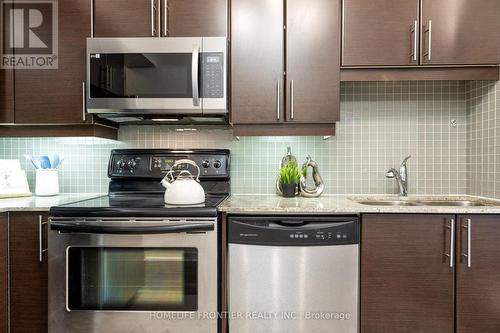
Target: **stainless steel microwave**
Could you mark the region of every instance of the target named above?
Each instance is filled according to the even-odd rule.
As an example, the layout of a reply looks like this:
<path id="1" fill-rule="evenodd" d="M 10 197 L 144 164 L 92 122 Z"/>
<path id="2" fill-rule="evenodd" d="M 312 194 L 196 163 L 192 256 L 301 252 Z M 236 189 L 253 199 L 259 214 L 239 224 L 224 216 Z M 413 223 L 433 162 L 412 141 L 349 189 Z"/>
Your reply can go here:
<path id="1" fill-rule="evenodd" d="M 87 38 L 87 78 L 86 91 L 88 112 L 119 122 L 124 122 L 128 119 L 151 119 L 155 117 L 159 120 L 179 117 L 222 116 L 227 115 L 226 80 L 227 74 L 226 37 L 190 37 L 187 38 Z"/>

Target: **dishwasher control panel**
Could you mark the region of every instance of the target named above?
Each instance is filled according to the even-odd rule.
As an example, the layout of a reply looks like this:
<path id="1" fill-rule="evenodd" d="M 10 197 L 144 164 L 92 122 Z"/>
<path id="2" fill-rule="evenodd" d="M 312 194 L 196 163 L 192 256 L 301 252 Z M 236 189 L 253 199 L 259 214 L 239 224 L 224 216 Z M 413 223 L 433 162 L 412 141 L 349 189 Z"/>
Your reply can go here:
<path id="1" fill-rule="evenodd" d="M 359 221 L 358 217 L 345 216 L 343 217 L 309 217 L 305 216 L 299 217 L 248 217 L 231 217 L 229 220 L 228 231 L 229 243 L 278 246 L 311 246 L 336 245 L 359 244 Z"/>

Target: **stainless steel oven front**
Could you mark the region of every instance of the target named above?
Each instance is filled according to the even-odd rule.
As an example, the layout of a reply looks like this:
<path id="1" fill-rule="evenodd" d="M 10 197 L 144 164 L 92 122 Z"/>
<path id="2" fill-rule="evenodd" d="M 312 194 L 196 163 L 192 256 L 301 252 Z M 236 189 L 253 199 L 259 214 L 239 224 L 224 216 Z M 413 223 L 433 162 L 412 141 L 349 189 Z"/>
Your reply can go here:
<path id="1" fill-rule="evenodd" d="M 49 333 L 56 333 L 186 333 L 217 333 L 216 313 L 217 309 L 217 218 L 182 218 L 178 219 L 120 218 L 99 219 L 83 218 L 51 218 L 49 237 Z"/>
<path id="2" fill-rule="evenodd" d="M 184 38 L 87 38 L 87 78 L 86 91 L 88 112 L 97 114 L 103 117 L 134 115 L 199 116 L 225 115 L 227 113 L 226 90 L 227 61 L 226 50 L 227 40 L 223 37 L 188 37 Z"/>

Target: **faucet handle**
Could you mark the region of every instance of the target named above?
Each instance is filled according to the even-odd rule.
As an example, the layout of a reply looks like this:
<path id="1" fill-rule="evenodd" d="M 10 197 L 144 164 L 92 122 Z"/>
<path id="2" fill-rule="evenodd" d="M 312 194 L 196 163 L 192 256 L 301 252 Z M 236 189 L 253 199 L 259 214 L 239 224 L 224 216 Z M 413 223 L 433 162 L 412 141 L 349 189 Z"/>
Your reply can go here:
<path id="1" fill-rule="evenodd" d="M 395 176 L 394 169 L 391 169 L 387 171 L 385 175 L 387 179 L 388 178 L 395 178 Z"/>

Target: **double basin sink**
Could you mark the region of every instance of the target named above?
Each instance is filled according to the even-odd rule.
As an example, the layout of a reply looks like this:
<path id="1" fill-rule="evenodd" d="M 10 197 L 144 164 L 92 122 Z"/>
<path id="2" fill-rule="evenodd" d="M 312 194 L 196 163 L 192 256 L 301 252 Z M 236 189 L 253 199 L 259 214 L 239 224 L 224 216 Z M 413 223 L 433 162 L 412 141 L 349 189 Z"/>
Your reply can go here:
<path id="1" fill-rule="evenodd" d="M 443 200 L 439 199 L 423 200 L 418 199 L 414 199 L 400 200 L 382 199 L 360 200 L 353 200 L 360 204 L 374 206 L 392 206 L 396 207 L 415 206 L 423 206 L 446 207 L 483 207 L 500 206 L 500 203 L 490 201 L 478 200 Z"/>

